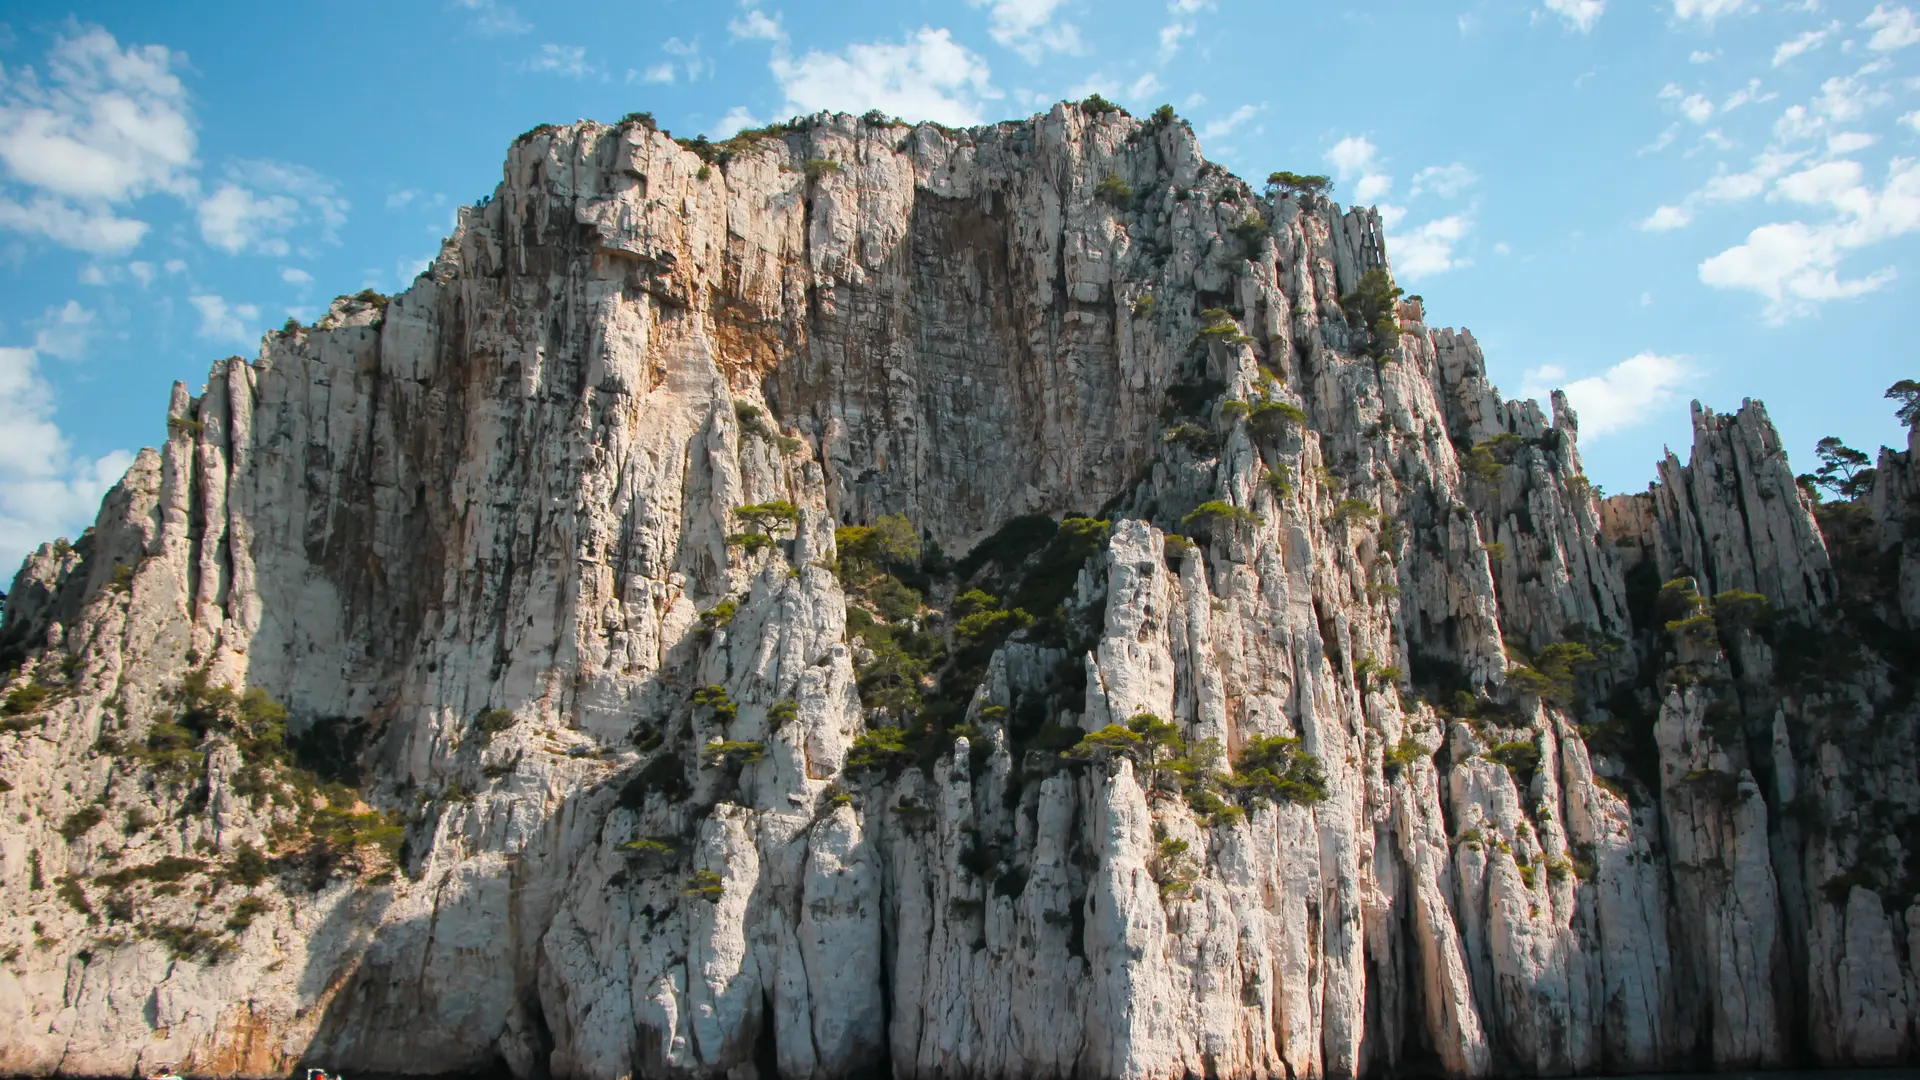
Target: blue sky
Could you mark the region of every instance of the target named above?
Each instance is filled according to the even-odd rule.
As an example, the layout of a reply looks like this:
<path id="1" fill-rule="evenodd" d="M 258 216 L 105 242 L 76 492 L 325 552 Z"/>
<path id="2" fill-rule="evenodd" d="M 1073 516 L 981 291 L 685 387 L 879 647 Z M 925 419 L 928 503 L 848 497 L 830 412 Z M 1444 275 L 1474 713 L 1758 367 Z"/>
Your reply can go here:
<path id="1" fill-rule="evenodd" d="M 169 383 L 201 384 L 211 360 L 256 352 L 259 333 L 294 315 L 311 320 L 336 293 L 401 289 L 436 250 L 456 207 L 492 191 L 509 141 L 535 124 L 648 110 L 678 135 L 711 134 L 827 108 L 963 123 L 1021 117 L 1096 90 L 1141 113 L 1167 101 L 1193 122 L 1208 155 L 1256 182 L 1275 169 L 1335 174 L 1338 200 L 1381 205 L 1400 282 L 1425 297 L 1433 324 L 1472 328 L 1508 396 L 1567 387 L 1581 413 L 1589 474 L 1613 492 L 1643 487 L 1664 444 L 1686 456 L 1689 398 L 1725 411 L 1761 397 L 1803 465 L 1816 438 L 1834 433 L 1865 449 L 1901 439 L 1882 389 L 1920 370 L 1901 312 L 1914 312 L 1920 249 L 1920 15 L 1905 3 L 1822 0 L 1482 0 L 1315 4 L 1207 0 L 999 0 L 697 3 L 681 0 L 404 0 L 344 17 L 322 4 L 93 2 L 62 9 L 10 0 L 0 4 L 0 558 L 9 565 L 34 542 L 80 530 L 134 448 L 161 440 Z"/>

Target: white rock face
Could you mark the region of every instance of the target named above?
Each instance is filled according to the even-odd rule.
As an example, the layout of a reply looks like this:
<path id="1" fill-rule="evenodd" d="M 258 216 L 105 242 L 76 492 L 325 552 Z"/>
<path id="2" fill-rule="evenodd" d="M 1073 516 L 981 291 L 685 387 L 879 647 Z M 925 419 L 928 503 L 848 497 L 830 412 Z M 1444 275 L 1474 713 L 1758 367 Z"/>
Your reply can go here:
<path id="1" fill-rule="evenodd" d="M 505 1065 L 522 1078 L 837 1078 L 883 1068 L 900 1077 L 1345 1077 L 1400 1071 L 1466 1076 L 1911 1061 L 1920 1032 L 1919 917 L 1907 851 L 1920 802 L 1906 646 L 1920 595 L 1906 543 L 1912 450 L 1881 455 L 1882 484 L 1859 515 L 1814 514 L 1757 402 L 1728 417 L 1697 409 L 1691 465 L 1669 457 L 1651 494 L 1598 499 L 1580 475 L 1572 410 L 1499 399 L 1471 334 L 1429 328 L 1417 297 L 1400 303 L 1398 340 L 1376 343 L 1341 304 L 1386 257 L 1378 216 L 1311 198 L 1261 197 L 1204 159 L 1187 125 L 1061 106 L 1029 121 L 957 132 L 824 115 L 715 149 L 679 145 L 646 122 L 540 129 L 513 144 L 502 181 L 402 296 L 341 299 L 318 326 L 269 335 L 256 362 L 222 362 L 198 396 L 176 387 L 165 446 L 140 455 L 80 542 L 41 547 L 14 580 L 0 640 L 9 675 L 0 781 L 0 1072 L 110 1075 L 167 1063 L 210 1076 L 281 1076 L 305 1061 L 356 1072 L 429 1073 Z M 904 513 L 927 541 L 925 610 L 891 621 L 943 639 L 928 673 L 889 674 L 872 598 L 850 604 L 837 528 Z M 1059 750 L 1147 712 L 1222 756 L 1217 807 L 1153 752 Z M 1032 627 L 979 644 L 955 631 L 957 594 L 977 585 L 1034 601 Z M 271 710 L 222 686 L 286 703 L 294 769 L 271 750 Z M 763 545 L 736 508 L 782 501 L 794 511 Z M 1055 520 L 1094 513 L 1109 522 L 1083 551 Z M 1312 776 L 1260 772 L 1263 752 L 1318 763 Z M 873 732 L 907 726 L 905 751 Z"/>

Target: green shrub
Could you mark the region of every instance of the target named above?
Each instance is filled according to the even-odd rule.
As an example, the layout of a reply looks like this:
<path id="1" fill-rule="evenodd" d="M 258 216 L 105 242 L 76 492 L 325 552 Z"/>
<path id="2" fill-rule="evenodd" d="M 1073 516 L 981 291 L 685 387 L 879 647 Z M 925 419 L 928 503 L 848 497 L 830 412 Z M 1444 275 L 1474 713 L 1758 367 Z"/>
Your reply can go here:
<path id="1" fill-rule="evenodd" d="M 692 702 L 695 706 L 709 709 L 720 721 L 729 723 L 737 717 L 737 705 L 732 702 L 725 688 L 718 684 L 709 684 L 693 691 Z"/>
<path id="2" fill-rule="evenodd" d="M 913 761 L 914 755 L 905 745 L 903 732 L 897 728 L 877 728 L 864 732 L 856 737 L 846 759 L 845 768 L 848 772 L 882 773 L 893 775 Z"/>
<path id="3" fill-rule="evenodd" d="M 1341 297 L 1340 303 L 1351 325 L 1367 332 L 1369 341 L 1363 353 L 1376 359 L 1382 358 L 1395 342 L 1400 331 L 1396 318 L 1396 304 L 1405 291 L 1395 285 L 1385 269 L 1377 267 L 1364 273 L 1354 292 Z"/>
<path id="4" fill-rule="evenodd" d="M 216 965 L 226 959 L 233 951 L 233 944 L 224 941 L 214 932 L 179 924 L 164 924 L 146 929 L 147 936 L 165 945 L 174 960 Z"/>
<path id="5" fill-rule="evenodd" d="M 1334 508 L 1332 516 L 1338 521 L 1351 525 L 1359 522 L 1368 521 L 1378 516 L 1378 512 L 1367 500 L 1358 498 L 1348 498 L 1340 501 Z"/>
<path id="6" fill-rule="evenodd" d="M 1253 408 L 1248 419 L 1249 430 L 1259 437 L 1270 439 L 1280 438 L 1295 428 L 1305 428 L 1307 418 L 1304 410 L 1287 402 L 1274 401 L 1262 403 Z"/>
<path id="7" fill-rule="evenodd" d="M 1388 779 L 1392 779 L 1413 763 L 1428 756 L 1427 751 L 1417 740 L 1409 736 L 1401 739 L 1383 755 L 1383 772 Z"/>
<path id="8" fill-rule="evenodd" d="M 1197 457 L 1202 458 L 1209 457 L 1219 449 L 1220 440 L 1213 432 L 1193 423 L 1182 422 L 1171 427 L 1163 434 L 1161 441 L 1181 446 Z"/>
<path id="9" fill-rule="evenodd" d="M 1472 448 L 1461 460 L 1462 468 L 1470 475 L 1489 481 L 1497 481 L 1504 475 L 1505 467 L 1493 455 L 1484 443 Z"/>
<path id="10" fill-rule="evenodd" d="M 1134 189 L 1116 173 L 1109 171 L 1094 187 L 1094 196 L 1117 205 L 1123 205 L 1134 197 Z"/>
<path id="11" fill-rule="evenodd" d="M 683 891 L 685 895 L 692 898 L 714 902 L 723 897 L 725 892 L 725 883 L 718 873 L 708 870 L 696 870 L 690 875 L 688 884 Z"/>
<path id="12" fill-rule="evenodd" d="M 1078 103 L 1082 112 L 1097 118 L 1112 113 L 1126 115 L 1126 110 L 1119 105 L 1108 100 L 1098 93 L 1093 93 Z"/>
<path id="13" fill-rule="evenodd" d="M 1152 293 L 1146 293 L 1137 298 L 1131 306 L 1131 315 L 1136 318 L 1151 318 L 1155 305 L 1155 299 Z"/>
<path id="14" fill-rule="evenodd" d="M 52 695 L 50 688 L 37 682 L 33 682 L 9 692 L 0 708 L 0 712 L 8 716 L 20 716 L 36 712 L 45 706 Z"/>
<path id="15" fill-rule="evenodd" d="M 104 818 L 104 812 L 99 806 L 89 805 L 73 812 L 67 816 L 57 830 L 69 843 L 74 842 L 97 826 Z"/>
<path id="16" fill-rule="evenodd" d="M 1262 481 L 1277 498 L 1288 498 L 1293 492 L 1293 475 L 1289 465 L 1280 461 L 1263 473 Z"/>
<path id="17" fill-rule="evenodd" d="M 508 710 L 499 708 L 483 709 L 476 717 L 475 728 L 482 736 L 484 741 L 490 742 L 493 736 L 512 727 L 516 721 L 514 714 Z"/>
<path id="18" fill-rule="evenodd" d="M 1212 500 L 1202 504 L 1182 517 L 1180 525 L 1184 528 L 1198 524 L 1203 527 L 1211 527 L 1219 522 L 1236 523 L 1251 523 L 1260 521 L 1259 515 L 1250 510 L 1218 500 Z"/>
<path id="19" fill-rule="evenodd" d="M 1490 561 L 1494 563 L 1504 562 L 1510 554 L 1507 545 L 1499 541 L 1491 541 L 1482 545 L 1482 549 L 1487 555 Z"/>
<path id="20" fill-rule="evenodd" d="M 250 843 L 242 842 L 227 866 L 226 875 L 230 881 L 247 888 L 255 887 L 265 881 L 271 871 L 271 864 L 264 854 Z"/>
<path id="21" fill-rule="evenodd" d="M 205 872 L 209 865 L 203 860 L 181 856 L 166 856 L 152 862 L 102 874 L 95 877 L 94 884 L 106 889 L 123 889 L 137 882 L 146 881 L 163 884 L 178 882 L 189 876 Z"/>
<path id="22" fill-rule="evenodd" d="M 842 170 L 840 163 L 826 159 L 815 158 L 806 160 L 804 167 L 805 175 L 809 181 L 817 181 L 830 174 L 839 174 Z"/>
<path id="23" fill-rule="evenodd" d="M 898 621 L 919 613 L 923 599 L 921 593 L 907 586 L 892 575 L 885 575 L 865 590 L 865 597 L 882 617 L 890 621 Z"/>
<path id="24" fill-rule="evenodd" d="M 251 925 L 257 917 L 271 910 L 269 903 L 262 897 L 249 896 L 239 901 L 235 906 L 226 922 L 227 929 L 236 934 L 241 933 Z"/>
<path id="25" fill-rule="evenodd" d="M 738 601 L 732 598 L 726 598 L 699 615 L 700 629 L 708 633 L 729 626 L 738 611 Z"/>
<path id="26" fill-rule="evenodd" d="M 1212 308 L 1201 311 L 1203 326 L 1197 333 L 1198 340 L 1218 339 L 1230 342 L 1251 341 L 1241 331 L 1237 322 L 1229 311 L 1219 308 Z"/>
<path id="27" fill-rule="evenodd" d="M 1720 628 L 1751 629 L 1766 625 L 1771 615 L 1770 603 L 1767 597 L 1758 593 L 1735 589 L 1716 594 L 1712 601 L 1714 622 Z"/>
<path id="28" fill-rule="evenodd" d="M 1270 174 L 1267 180 L 1269 192 L 1295 197 L 1303 195 L 1316 197 L 1325 195 L 1332 190 L 1332 180 L 1327 176 L 1310 174 L 1304 175 L 1286 171 L 1277 171 Z"/>
<path id="29" fill-rule="evenodd" d="M 797 719 L 798 709 L 798 703 L 790 698 L 781 700 L 769 708 L 767 715 L 769 730 L 777 731 Z"/>
<path id="30" fill-rule="evenodd" d="M 749 524 L 756 533 L 770 535 L 782 529 L 795 527 L 799 517 L 799 509 L 789 500 L 774 500 L 764 503 L 743 505 L 734 509 L 734 515 Z"/>
<path id="31" fill-rule="evenodd" d="M 1534 740 L 1518 740 L 1494 745 L 1485 752 L 1485 756 L 1506 768 L 1513 777 L 1517 786 L 1522 789 L 1529 788 L 1542 760 L 1539 747 Z"/>
<path id="32" fill-rule="evenodd" d="M 921 553 L 921 539 L 918 531 L 903 514 L 881 515 L 872 526 L 844 526 L 835 529 L 835 536 L 838 559 L 836 574 L 844 585 L 861 584 L 880 573 L 883 567 L 911 565 L 919 560 Z"/>
<path id="33" fill-rule="evenodd" d="M 767 755 L 764 743 L 743 741 L 719 741 L 705 745 L 701 753 L 703 768 L 724 767 L 736 769 L 765 759 Z"/>
<path id="34" fill-rule="evenodd" d="M 1193 550 L 1194 545 L 1192 541 L 1186 537 L 1176 534 L 1167 534 L 1164 539 L 1164 547 L 1165 557 L 1170 560 L 1177 560 L 1182 559 Z"/>
<path id="35" fill-rule="evenodd" d="M 1268 235 L 1269 227 L 1265 219 L 1257 212 L 1250 212 L 1246 217 L 1232 227 L 1234 235 L 1249 245 L 1257 245 L 1259 241 Z"/>
<path id="36" fill-rule="evenodd" d="M 1257 736 L 1244 743 L 1231 783 L 1234 788 L 1252 796 L 1302 805 L 1311 805 L 1324 801 L 1329 795 L 1324 769 L 1316 756 L 1303 750 L 1300 738 L 1284 736 Z"/>
<path id="37" fill-rule="evenodd" d="M 56 891 L 57 896 L 75 910 L 78 914 L 88 917 L 91 922 L 95 914 L 83 887 L 75 877 L 64 878 Z"/>

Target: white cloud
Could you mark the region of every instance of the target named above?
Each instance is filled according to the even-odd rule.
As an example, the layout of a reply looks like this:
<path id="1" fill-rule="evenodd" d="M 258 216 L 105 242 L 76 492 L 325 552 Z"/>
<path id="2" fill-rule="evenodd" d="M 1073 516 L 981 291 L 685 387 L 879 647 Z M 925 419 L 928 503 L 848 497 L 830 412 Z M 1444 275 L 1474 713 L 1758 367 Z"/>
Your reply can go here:
<path id="1" fill-rule="evenodd" d="M 1772 66 L 1778 68 L 1795 58 L 1821 46 L 1831 33 L 1831 28 L 1807 31 L 1777 46 L 1772 59 Z"/>
<path id="2" fill-rule="evenodd" d="M 196 141 L 185 89 L 173 71 L 185 58 L 161 46 L 119 46 L 114 37 L 98 27 L 76 28 L 74 33 L 57 38 L 47 54 L 44 79 L 32 66 L 0 70 L 0 159 L 9 180 L 26 190 L 0 193 L 0 227 L 42 236 L 59 244 L 97 254 L 122 254 L 137 245 L 148 230 L 145 222 L 120 216 L 115 207 L 156 192 L 184 194 L 191 190 Z"/>
<path id="3" fill-rule="evenodd" d="M 200 336 L 216 340 L 233 342 L 244 346 L 256 342 L 259 337 L 258 327 L 260 312 L 257 306 L 249 304 L 231 304 L 218 295 L 193 295 L 188 299 L 201 315 Z"/>
<path id="4" fill-rule="evenodd" d="M 1127 96 L 1132 100 L 1138 101 L 1160 92 L 1164 87 L 1155 73 L 1151 72 L 1145 72 L 1128 87 Z"/>
<path id="5" fill-rule="evenodd" d="M 1444 198 L 1453 198 L 1478 181 L 1478 177 L 1470 168 L 1458 162 L 1444 166 L 1429 166 L 1416 173 L 1412 180 L 1409 197 L 1416 197 L 1426 191 L 1431 191 Z"/>
<path id="6" fill-rule="evenodd" d="M 1827 155 L 1831 157 L 1838 157 L 1857 152 L 1875 145 L 1880 139 L 1877 135 L 1859 132 L 1836 132 L 1826 137 Z"/>
<path id="7" fill-rule="evenodd" d="M 1675 102 L 1678 109 L 1683 116 L 1696 125 L 1703 124 L 1714 115 L 1715 107 L 1712 102 L 1700 93 L 1688 94 L 1674 83 L 1667 83 L 1659 93 L 1658 97 L 1663 100 Z"/>
<path id="8" fill-rule="evenodd" d="M 459 6 L 475 12 L 473 27 L 479 32 L 488 36 L 527 33 L 533 28 L 518 16 L 513 7 L 498 0 L 454 0 Z"/>
<path id="9" fill-rule="evenodd" d="M 247 251 L 282 257 L 292 249 L 284 234 L 311 222 L 317 225 L 320 238 L 332 242 L 347 219 L 348 202 L 337 195 L 333 182 L 304 166 L 272 161 L 236 161 L 226 168 L 228 179 L 196 205 L 196 214 L 203 241 L 232 255 Z M 388 206 L 403 206 L 413 198 L 411 192 L 389 199 Z"/>
<path id="10" fill-rule="evenodd" d="M 1655 232 L 1668 231 L 1688 225 L 1693 219 L 1693 210 L 1690 206 L 1682 205 L 1675 206 L 1661 205 L 1639 225 L 1642 230 Z"/>
<path id="11" fill-rule="evenodd" d="M 641 80 L 648 83 L 665 84 L 672 84 L 676 78 L 676 67 L 672 62 L 666 61 L 649 67 L 640 76 Z"/>
<path id="12" fill-rule="evenodd" d="M 385 204 L 388 209 L 402 209 L 420 197 L 420 191 L 412 189 L 407 189 L 392 193 L 387 197 Z"/>
<path id="13" fill-rule="evenodd" d="M 1920 110 L 1916 110 L 1901 117 L 1901 122 L 1906 124 L 1917 132 L 1920 132 Z"/>
<path id="14" fill-rule="evenodd" d="M 1682 19 L 1697 19 L 1705 23 L 1710 24 L 1722 17 L 1740 12 L 1748 6 L 1748 0 L 1673 0 L 1674 15 Z"/>
<path id="15" fill-rule="evenodd" d="M 1769 183 L 1807 156 L 1805 152 L 1768 149 L 1753 159 L 1748 170 L 1741 172 L 1728 172 L 1723 164 L 1712 178 L 1677 204 L 1661 206 L 1639 224 L 1642 230 L 1658 232 L 1683 227 L 1692 222 L 1698 209 L 1703 205 L 1744 201 L 1760 195 Z"/>
<path id="16" fill-rule="evenodd" d="M 927 120 L 958 125 L 979 123 L 984 101 L 1002 97 L 991 85 L 989 67 L 982 58 L 954 41 L 949 30 L 924 27 L 901 42 L 854 43 L 833 54 L 812 49 L 798 59 L 776 54 L 769 63 L 773 76 L 783 89 L 789 114 L 806 114 L 826 109 L 860 112 L 876 109 L 914 121 Z"/>
<path id="17" fill-rule="evenodd" d="M 1693 50 L 1689 56 L 1689 62 L 1693 64 L 1702 64 L 1714 62 L 1721 56 L 1720 50 L 1707 51 L 1701 50 Z"/>
<path id="18" fill-rule="evenodd" d="M 303 286 L 311 283 L 313 279 L 311 273 L 296 267 L 288 267 L 282 269 L 280 276 L 284 282 L 299 286 Z"/>
<path id="19" fill-rule="evenodd" d="M 1410 281 L 1446 271 L 1471 265 L 1471 260 L 1458 257 L 1454 250 L 1456 244 L 1471 230 L 1472 220 L 1462 215 L 1451 215 L 1424 224 L 1406 233 L 1389 233 L 1386 241 L 1398 276 Z"/>
<path id="20" fill-rule="evenodd" d="M 1214 0 L 1169 0 L 1168 11 L 1177 14 L 1194 14 L 1204 10 L 1215 10 Z"/>
<path id="21" fill-rule="evenodd" d="M 1777 197 L 1831 213 L 1827 220 L 1811 224 L 1799 220 L 1764 225 L 1751 231 L 1745 241 L 1700 263 L 1699 276 L 1704 283 L 1717 288 L 1751 291 L 1767 299 L 1766 318 L 1775 323 L 1808 313 L 1821 302 L 1858 296 L 1877 290 L 1893 280 L 1896 272 L 1890 266 L 1853 279 L 1841 277 L 1841 262 L 1851 252 L 1920 230 L 1920 161 L 1896 158 L 1889 166 L 1887 181 L 1878 192 L 1864 184 L 1864 170 L 1858 163 L 1846 160 L 1824 161 L 1778 179 L 1773 187 Z"/>
<path id="22" fill-rule="evenodd" d="M 1545 8 L 1561 16 L 1565 21 L 1570 29 L 1587 34 L 1598 22 L 1605 10 L 1605 0 L 1543 0 Z"/>
<path id="23" fill-rule="evenodd" d="M 150 227 L 143 221 L 119 217 L 106 207 L 84 207 L 56 197 L 41 195 L 24 204 L 0 195 L 0 228 L 40 235 L 63 246 L 102 256 L 122 255 L 136 247 Z"/>
<path id="24" fill-rule="evenodd" d="M 285 230 L 293 224 L 300 207 L 298 201 L 283 195 L 260 196 L 228 182 L 199 204 L 198 213 L 201 235 L 208 244 L 232 254 L 237 254 L 251 246 L 258 249 L 268 242 L 267 233 Z M 278 240 L 279 253 L 285 253 L 285 241 Z"/>
<path id="25" fill-rule="evenodd" d="M 0 348 L 0 413 L 9 419 L 0 429 L 0 565 L 14 567 L 30 550 L 58 535 L 75 536 L 96 514 L 102 496 L 131 463 L 132 455 L 119 449 L 96 459 L 75 458 L 65 435 L 54 422 L 53 391 L 39 373 L 37 352 L 31 348 Z"/>
<path id="26" fill-rule="evenodd" d="M 745 106 L 735 106 L 716 125 L 716 137 L 722 139 L 728 138 L 742 130 L 759 126 L 759 122 Z"/>
<path id="27" fill-rule="evenodd" d="M 545 43 L 527 62 L 528 70 L 539 72 L 549 72 L 568 78 L 579 80 L 598 74 L 599 68 L 585 60 L 585 47 Z"/>
<path id="28" fill-rule="evenodd" d="M 1381 169 L 1376 147 L 1363 137 L 1349 136 L 1336 143 L 1326 154 L 1325 159 L 1334 167 L 1337 180 L 1344 183 L 1357 177 L 1353 198 L 1356 203 L 1370 203 L 1387 194 L 1392 188 L 1392 178 Z"/>
<path id="29" fill-rule="evenodd" d="M 1642 352 L 1610 367 L 1600 375 L 1586 377 L 1560 387 L 1579 416 L 1581 435 L 1588 440 L 1635 426 L 1659 414 L 1680 387 L 1696 376 L 1694 369 L 1681 358 Z M 1561 367 L 1546 365 L 1526 373 L 1522 394 L 1544 400 L 1567 373 Z M 1651 298 L 1643 296 L 1643 304 Z"/>
<path id="30" fill-rule="evenodd" d="M 1720 107 L 1720 113 L 1730 112 L 1748 104 L 1768 102 L 1776 98 L 1778 94 L 1762 91 L 1760 80 L 1753 77 L 1746 86 L 1730 94 Z"/>
<path id="31" fill-rule="evenodd" d="M 1920 19 L 1907 7 L 1878 2 L 1874 9 L 1859 25 L 1862 29 L 1871 29 L 1875 31 L 1868 43 L 1868 48 L 1878 51 L 1894 51 L 1920 42 Z"/>
<path id="32" fill-rule="evenodd" d="M 1162 27 L 1159 33 L 1159 59 L 1163 64 L 1177 54 L 1184 39 L 1194 35 L 1196 29 L 1191 23 L 1174 22 Z"/>
<path id="33" fill-rule="evenodd" d="M 63 307 L 48 309 L 38 322 L 33 349 L 37 353 L 75 360 L 82 355 L 95 331 L 95 315 L 73 300 L 69 300 Z"/>
<path id="34" fill-rule="evenodd" d="M 1243 104 L 1226 116 L 1209 122 L 1201 127 L 1199 134 L 1202 139 L 1217 139 L 1224 138 L 1232 134 L 1264 109 L 1264 105 Z"/>
<path id="35" fill-rule="evenodd" d="M 1056 13 L 1066 0 L 968 0 L 971 6 L 988 8 L 989 34 L 995 42 L 1015 52 L 1031 63 L 1037 63 L 1045 53 L 1054 52 L 1076 55 L 1084 51 L 1077 28 L 1070 23 L 1054 21 Z"/>
<path id="36" fill-rule="evenodd" d="M 771 17 L 753 7 L 740 16 L 728 21 L 729 32 L 734 38 L 777 42 L 784 41 L 787 36 L 780 23 L 778 14 Z"/>

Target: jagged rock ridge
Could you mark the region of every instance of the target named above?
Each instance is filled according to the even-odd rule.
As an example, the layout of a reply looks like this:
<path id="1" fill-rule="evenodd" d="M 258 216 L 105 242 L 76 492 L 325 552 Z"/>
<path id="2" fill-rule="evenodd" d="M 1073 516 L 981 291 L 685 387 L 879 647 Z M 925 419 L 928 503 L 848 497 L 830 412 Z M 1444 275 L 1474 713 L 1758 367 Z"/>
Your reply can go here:
<path id="1" fill-rule="evenodd" d="M 1906 541 L 1913 459 L 1888 451 L 1871 499 L 1818 509 L 1796 483 L 1762 407 L 1696 415 L 1691 465 L 1669 457 L 1649 493 L 1601 500 L 1580 475 L 1572 410 L 1499 399 L 1471 335 L 1429 328 L 1416 297 L 1385 333 L 1359 298 L 1388 266 L 1377 217 L 1304 194 L 1259 195 L 1204 159 L 1184 122 L 1065 104 L 1029 121 L 960 131 L 827 114 L 716 147 L 677 143 L 644 119 L 536 130 L 515 143 L 495 197 L 465 212 L 434 265 L 402 296 L 342 298 L 319 324 L 268 336 L 257 362 L 219 364 L 199 397 L 176 387 L 164 448 L 142 452 L 82 540 L 36 551 L 9 591 L 0 645 L 13 665 L 0 748 L 0 888 L 18 915 L 0 928 L 0 1071 L 108 1075 L 171 1061 L 194 1073 L 266 1077 L 310 1061 L 355 1071 L 434 1073 L 505 1063 L 519 1077 L 1101 1077 L 1553 1073 L 1912 1060 L 1920 1000 L 1911 840 L 1916 791 L 1910 640 L 1920 601 Z"/>

